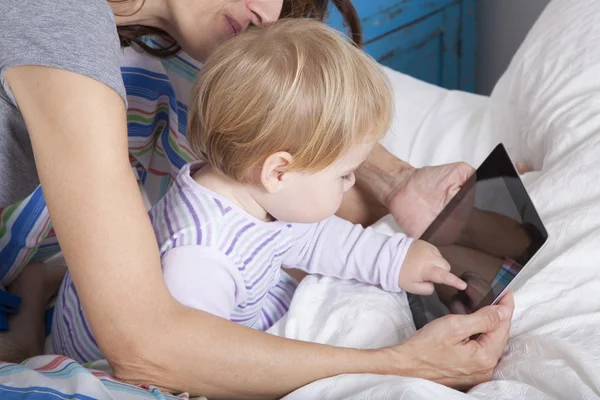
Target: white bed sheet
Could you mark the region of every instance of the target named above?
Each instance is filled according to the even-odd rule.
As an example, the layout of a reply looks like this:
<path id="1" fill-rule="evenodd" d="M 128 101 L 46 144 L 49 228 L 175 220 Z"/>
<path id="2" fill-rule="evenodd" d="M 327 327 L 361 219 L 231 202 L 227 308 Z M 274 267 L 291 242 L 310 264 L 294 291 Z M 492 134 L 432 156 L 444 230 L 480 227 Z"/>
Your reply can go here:
<path id="1" fill-rule="evenodd" d="M 600 44 L 600 2 L 596 0 L 554 0 L 540 18 L 489 99 L 455 92 L 447 92 L 395 74 L 393 79 L 405 92 L 396 92 L 399 112 L 392 133 L 384 142 L 387 148 L 415 165 L 434 164 L 464 159 L 478 165 L 497 142 L 504 141 L 515 159 L 530 161 L 538 171 L 526 174 L 523 179 L 547 226 L 550 242 L 519 283 L 515 296 L 516 308 L 509 342 L 492 380 L 464 394 L 424 380 L 374 375 L 350 375 L 321 380 L 289 394 L 286 399 L 499 399 L 600 399 Z M 327 278 L 309 277 L 299 287 L 287 317 L 275 326 L 271 332 L 287 337 L 358 348 L 372 348 L 401 342 L 414 331 L 405 296 L 385 293 L 375 288 Z M 393 232 L 395 225 L 387 217 L 376 225 L 382 232 Z"/>

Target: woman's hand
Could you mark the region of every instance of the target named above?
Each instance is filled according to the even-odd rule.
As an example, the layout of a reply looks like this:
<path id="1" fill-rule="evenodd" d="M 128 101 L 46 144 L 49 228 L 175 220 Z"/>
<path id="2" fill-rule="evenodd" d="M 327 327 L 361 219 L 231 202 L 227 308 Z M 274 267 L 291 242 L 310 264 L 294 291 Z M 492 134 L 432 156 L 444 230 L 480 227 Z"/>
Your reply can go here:
<path id="1" fill-rule="evenodd" d="M 419 237 L 473 174 L 476 169 L 465 163 L 453 163 L 438 166 L 426 167 L 416 169 L 400 168 L 396 171 L 390 173 L 398 175 L 397 185 L 383 201 L 388 206 L 389 210 L 405 233 L 412 237 Z M 474 201 L 475 191 L 473 187 L 469 192 L 465 194 L 465 198 L 449 217 L 446 223 L 453 224 L 455 234 L 460 235 L 469 216 L 475 211 L 483 215 L 491 215 L 498 218 L 499 223 L 516 222 L 496 214 L 483 212 L 474 208 Z M 517 163 L 516 167 L 519 174 L 525 174 L 533 169 L 526 163 Z M 453 229 L 446 229 L 449 234 Z"/>
<path id="2" fill-rule="evenodd" d="M 472 175 L 475 169 L 465 163 L 454 163 L 442 165 L 409 170 L 405 169 L 398 170 L 397 175 L 404 175 L 402 179 L 398 178 L 398 185 L 392 189 L 384 200 L 389 210 L 405 233 L 412 237 L 420 237 L 430 224 Z"/>
<path id="3" fill-rule="evenodd" d="M 512 293 L 507 293 L 497 306 L 489 306 L 469 315 L 447 315 L 428 324 L 400 345 L 386 349 L 398 360 L 398 368 L 404 368 L 397 375 L 424 378 L 460 390 L 466 390 L 476 385 L 490 380 L 507 341 L 514 305 Z M 475 335 L 479 335 L 476 339 L 470 340 Z"/>

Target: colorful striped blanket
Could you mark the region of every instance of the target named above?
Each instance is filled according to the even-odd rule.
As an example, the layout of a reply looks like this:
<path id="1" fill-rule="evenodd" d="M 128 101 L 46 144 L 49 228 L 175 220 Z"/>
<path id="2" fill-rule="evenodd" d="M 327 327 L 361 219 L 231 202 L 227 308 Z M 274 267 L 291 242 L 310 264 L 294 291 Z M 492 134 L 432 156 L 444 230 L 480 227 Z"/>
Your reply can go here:
<path id="1" fill-rule="evenodd" d="M 41 400 L 52 399 L 76 399 L 80 400 L 103 399 L 135 400 L 148 399 L 188 399 L 189 395 L 183 394 L 177 396 L 166 394 L 154 387 L 148 386 L 136 386 L 118 382 L 110 376 L 110 369 L 105 361 L 99 361 L 90 365 L 83 366 L 68 358 L 61 356 L 38 356 L 27 361 L 21 365 L 0 363 L 0 398 L 8 400 L 15 399 Z"/>

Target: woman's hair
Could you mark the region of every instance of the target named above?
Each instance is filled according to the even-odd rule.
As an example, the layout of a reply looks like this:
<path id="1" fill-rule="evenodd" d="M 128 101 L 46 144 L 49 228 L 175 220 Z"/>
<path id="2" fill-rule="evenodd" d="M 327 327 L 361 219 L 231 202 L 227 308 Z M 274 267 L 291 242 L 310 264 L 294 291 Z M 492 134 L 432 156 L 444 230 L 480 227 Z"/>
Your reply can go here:
<path id="1" fill-rule="evenodd" d="M 248 182 L 250 169 L 263 163 L 269 155 L 281 151 L 289 152 L 294 158 L 287 169 L 314 172 L 326 168 L 356 144 L 379 140 L 389 128 L 393 112 L 393 100 L 389 81 L 377 63 L 338 32 L 322 23 L 307 19 L 287 19 L 259 28 L 252 28 L 221 45 L 207 60 L 192 91 L 192 100 L 188 113 L 187 139 L 195 153 L 222 173 L 240 182 Z"/>
<path id="2" fill-rule="evenodd" d="M 133 44 L 139 47 L 151 55 L 163 58 L 171 57 L 177 54 L 181 49 L 177 42 L 161 29 L 146 26 L 136 25 L 130 26 L 119 26 L 117 29 L 120 41 L 122 47 L 127 47 Z M 322 21 L 326 18 L 328 10 L 328 0 L 283 0 L 283 4 L 282 11 L 280 15 L 281 18 L 304 18 L 308 17 Z M 349 29 L 351 37 L 358 47 L 362 47 L 362 31 L 360 21 L 351 0 L 333 0 L 334 4 L 341 14 L 345 24 Z M 107 0 L 111 3 L 118 3 L 123 4 L 124 13 L 117 15 L 126 16 L 134 15 L 143 5 L 146 0 Z M 146 43 L 143 38 L 149 35 L 155 35 L 165 39 L 168 44 L 165 48 L 154 48 Z"/>

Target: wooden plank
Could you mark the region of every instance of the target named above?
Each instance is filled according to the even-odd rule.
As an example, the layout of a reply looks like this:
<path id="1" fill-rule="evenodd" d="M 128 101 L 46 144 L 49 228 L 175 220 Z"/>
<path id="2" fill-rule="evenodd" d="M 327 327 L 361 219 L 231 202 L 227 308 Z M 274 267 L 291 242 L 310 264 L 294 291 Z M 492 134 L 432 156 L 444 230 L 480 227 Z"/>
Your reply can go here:
<path id="1" fill-rule="evenodd" d="M 378 39 L 367 44 L 364 49 L 383 65 L 431 83 L 439 85 L 443 84 L 442 68 L 443 40 L 443 13 L 439 12 L 426 18 L 383 36 Z"/>
<path id="2" fill-rule="evenodd" d="M 475 92 L 476 64 L 476 48 L 477 44 L 476 31 L 476 0 L 462 0 L 461 11 L 460 46 L 459 88 L 464 91 Z"/>
<path id="3" fill-rule="evenodd" d="M 459 88 L 459 45 L 461 6 L 457 4 L 448 7 L 443 10 L 443 31 L 442 40 L 443 46 L 441 70 L 442 72 L 442 86 L 455 91 Z"/>
<path id="4" fill-rule="evenodd" d="M 365 50 L 384 65 L 431 83 L 451 89 L 459 89 L 473 92 L 475 87 L 476 26 L 475 13 L 476 0 L 354 0 L 363 26 Z M 344 31 L 339 13 L 335 10 L 331 12 L 328 20 L 329 24 Z"/>
<path id="5" fill-rule="evenodd" d="M 386 0 L 355 0 L 353 3 L 357 10 L 363 26 L 364 38 L 365 43 L 376 40 L 380 37 L 393 31 L 401 29 L 406 26 L 435 13 L 448 6 L 454 4 L 459 4 L 461 0 L 398 0 L 394 1 Z M 348 31 L 343 25 L 341 16 L 335 7 L 331 6 L 328 18 L 328 24 L 344 32 Z"/>

